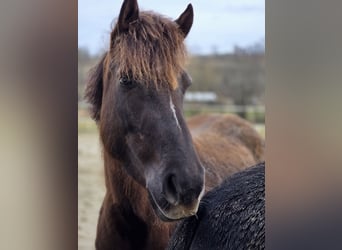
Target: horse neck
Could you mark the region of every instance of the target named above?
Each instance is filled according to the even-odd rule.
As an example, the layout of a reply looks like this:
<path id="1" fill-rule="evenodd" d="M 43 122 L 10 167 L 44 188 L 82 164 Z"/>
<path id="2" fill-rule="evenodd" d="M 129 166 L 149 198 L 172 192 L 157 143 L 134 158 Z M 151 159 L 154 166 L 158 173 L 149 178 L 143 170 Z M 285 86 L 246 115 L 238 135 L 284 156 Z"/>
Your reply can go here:
<path id="1" fill-rule="evenodd" d="M 134 213 L 142 219 L 146 221 L 150 220 L 154 220 L 158 221 L 158 219 L 154 213 L 150 204 L 148 196 L 147 190 L 126 173 L 124 169 L 124 162 L 117 160 L 112 157 L 106 152 L 104 152 L 105 174 L 105 180 L 107 192 L 111 197 L 113 202 L 114 203 L 119 205 L 128 202 Z"/>

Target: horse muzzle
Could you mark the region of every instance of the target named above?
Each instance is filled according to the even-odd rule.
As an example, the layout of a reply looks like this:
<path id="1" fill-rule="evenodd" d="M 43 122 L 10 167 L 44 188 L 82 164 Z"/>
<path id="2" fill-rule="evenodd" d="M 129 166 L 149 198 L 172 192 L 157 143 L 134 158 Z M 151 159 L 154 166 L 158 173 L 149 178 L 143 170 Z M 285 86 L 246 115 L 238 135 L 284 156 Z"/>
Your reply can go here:
<path id="1" fill-rule="evenodd" d="M 171 206 L 167 209 L 163 209 L 159 206 L 157 202 L 153 201 L 152 202 L 152 206 L 154 210 L 160 219 L 164 221 L 169 222 L 180 220 L 184 218 L 196 215 L 199 205 L 199 200 L 197 200 L 192 207 L 184 206 L 183 205 Z"/>
<path id="2" fill-rule="evenodd" d="M 196 215 L 197 212 L 199 207 L 200 201 L 204 193 L 204 185 L 203 188 L 201 192 L 197 198 L 186 204 L 178 202 L 176 204 L 172 204 L 163 196 L 161 199 L 157 200 L 154 195 L 150 192 L 149 191 L 149 195 L 150 201 L 154 210 L 158 216 L 161 220 L 171 222 L 171 221 L 175 221 L 188 217 Z"/>

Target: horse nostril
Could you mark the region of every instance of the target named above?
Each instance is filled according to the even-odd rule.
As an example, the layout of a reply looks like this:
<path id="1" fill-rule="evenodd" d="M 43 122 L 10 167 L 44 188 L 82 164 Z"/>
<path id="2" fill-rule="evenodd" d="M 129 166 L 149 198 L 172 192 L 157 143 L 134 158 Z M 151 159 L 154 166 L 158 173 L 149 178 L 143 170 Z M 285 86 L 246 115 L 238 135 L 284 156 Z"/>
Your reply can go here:
<path id="1" fill-rule="evenodd" d="M 166 177 L 163 184 L 163 189 L 166 200 L 173 205 L 177 205 L 179 201 L 179 195 L 177 182 L 176 177 L 175 175 L 171 174 Z"/>

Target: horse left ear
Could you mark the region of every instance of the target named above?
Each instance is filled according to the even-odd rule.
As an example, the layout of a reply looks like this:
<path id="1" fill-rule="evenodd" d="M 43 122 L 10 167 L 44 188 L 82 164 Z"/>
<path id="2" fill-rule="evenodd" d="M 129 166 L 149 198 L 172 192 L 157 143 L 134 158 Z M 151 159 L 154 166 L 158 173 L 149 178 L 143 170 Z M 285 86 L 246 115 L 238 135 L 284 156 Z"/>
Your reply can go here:
<path id="1" fill-rule="evenodd" d="M 118 21 L 118 28 L 119 32 L 124 32 L 128 30 L 129 26 L 129 24 L 139 19 L 139 10 L 137 0 L 125 0 L 121 8 Z"/>
<path id="2" fill-rule="evenodd" d="M 175 22 L 178 24 L 180 29 L 184 35 L 184 39 L 186 37 L 190 30 L 192 26 L 193 22 L 194 15 L 193 10 L 192 4 L 189 4 L 186 9 L 179 17 Z"/>

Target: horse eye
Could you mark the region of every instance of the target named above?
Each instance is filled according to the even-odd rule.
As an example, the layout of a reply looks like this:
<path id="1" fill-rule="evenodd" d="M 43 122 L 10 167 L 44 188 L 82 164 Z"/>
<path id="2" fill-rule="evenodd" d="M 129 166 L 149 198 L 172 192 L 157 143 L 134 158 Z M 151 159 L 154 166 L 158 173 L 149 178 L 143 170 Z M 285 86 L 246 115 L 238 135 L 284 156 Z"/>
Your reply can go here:
<path id="1" fill-rule="evenodd" d="M 128 78 L 127 76 L 124 76 L 120 78 L 119 81 L 120 85 L 124 86 L 125 87 L 132 87 L 133 85 L 133 81 Z"/>

